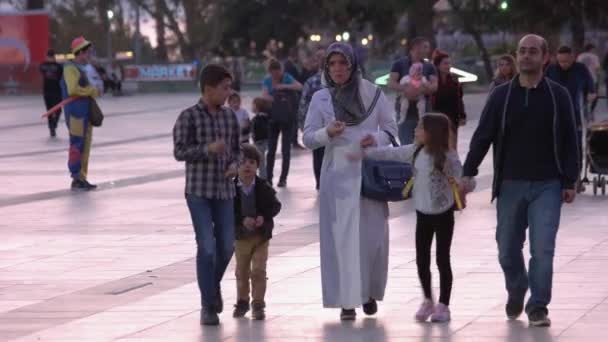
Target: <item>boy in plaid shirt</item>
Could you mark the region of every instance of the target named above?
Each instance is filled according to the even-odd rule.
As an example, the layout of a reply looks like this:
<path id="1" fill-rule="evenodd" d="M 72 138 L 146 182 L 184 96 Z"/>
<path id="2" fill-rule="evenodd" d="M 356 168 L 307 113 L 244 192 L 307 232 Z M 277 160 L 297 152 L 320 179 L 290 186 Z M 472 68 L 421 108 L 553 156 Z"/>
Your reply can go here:
<path id="1" fill-rule="evenodd" d="M 234 251 L 234 228 L 233 199 L 235 195 L 235 187 L 232 179 L 236 176 L 239 153 L 239 125 L 235 113 L 230 109 L 223 106 L 231 91 L 232 76 L 224 67 L 217 65 L 208 65 L 202 70 L 200 78 L 201 99 L 197 104 L 185 110 L 179 115 L 173 130 L 175 160 L 186 162 L 186 181 L 185 196 L 193 223 L 197 247 L 196 263 L 198 284 L 201 295 L 201 325 L 219 325 L 218 313 L 223 312 L 223 302 L 221 294 L 220 283 Z"/>

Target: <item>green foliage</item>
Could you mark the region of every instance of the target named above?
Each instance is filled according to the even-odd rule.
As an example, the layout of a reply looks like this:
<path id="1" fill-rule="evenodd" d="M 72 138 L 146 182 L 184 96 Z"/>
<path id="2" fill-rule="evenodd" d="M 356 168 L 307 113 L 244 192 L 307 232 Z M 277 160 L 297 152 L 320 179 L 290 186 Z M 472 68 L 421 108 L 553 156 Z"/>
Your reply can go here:
<path id="1" fill-rule="evenodd" d="M 512 41 L 506 41 L 489 49 L 489 54 L 493 56 L 497 55 L 510 54 L 514 54 L 517 49 L 517 43 Z"/>
<path id="2" fill-rule="evenodd" d="M 461 55 L 463 57 L 479 57 L 480 53 L 479 48 L 473 43 L 468 43 L 462 48 Z"/>

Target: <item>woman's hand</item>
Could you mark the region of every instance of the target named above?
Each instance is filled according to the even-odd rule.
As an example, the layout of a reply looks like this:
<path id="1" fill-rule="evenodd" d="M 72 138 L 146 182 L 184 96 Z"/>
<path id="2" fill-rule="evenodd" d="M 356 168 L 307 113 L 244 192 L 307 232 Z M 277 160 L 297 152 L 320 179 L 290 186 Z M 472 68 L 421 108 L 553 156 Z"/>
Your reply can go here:
<path id="1" fill-rule="evenodd" d="M 374 146 L 376 146 L 376 141 L 373 135 L 369 134 L 368 134 L 361 140 L 360 145 L 362 148 L 366 148 Z"/>
<path id="2" fill-rule="evenodd" d="M 330 138 L 333 138 L 340 135 L 344 132 L 346 126 L 344 122 L 338 121 L 334 121 L 328 125 L 326 129 L 328 134 Z"/>
<path id="3" fill-rule="evenodd" d="M 354 162 L 355 162 L 359 161 L 363 159 L 363 152 L 361 151 L 356 151 L 358 152 L 353 151 L 349 151 L 351 152 L 346 153 L 346 157 L 349 161 Z"/>

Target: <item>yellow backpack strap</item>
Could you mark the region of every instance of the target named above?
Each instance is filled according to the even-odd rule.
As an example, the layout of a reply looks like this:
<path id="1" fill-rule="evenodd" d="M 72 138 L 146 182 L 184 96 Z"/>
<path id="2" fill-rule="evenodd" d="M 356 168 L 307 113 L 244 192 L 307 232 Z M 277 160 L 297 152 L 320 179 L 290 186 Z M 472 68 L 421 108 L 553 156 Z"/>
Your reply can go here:
<path id="1" fill-rule="evenodd" d="M 414 184 L 415 176 L 415 171 L 414 167 L 416 159 L 418 155 L 424 146 L 425 145 L 421 145 L 416 148 L 416 149 L 413 155 L 411 166 L 413 171 L 413 176 L 408 181 L 405 186 L 402 192 L 403 198 L 407 199 L 409 196 Z"/>
<path id="2" fill-rule="evenodd" d="M 462 201 L 460 197 L 460 193 L 457 182 L 456 181 L 454 177 L 449 177 L 448 180 L 453 193 L 456 204 L 458 211 L 463 210 L 463 205 Z"/>
<path id="3" fill-rule="evenodd" d="M 415 177 L 416 176 L 412 176 L 408 181 L 402 192 L 403 198 L 408 198 L 412 188 L 413 188 Z"/>

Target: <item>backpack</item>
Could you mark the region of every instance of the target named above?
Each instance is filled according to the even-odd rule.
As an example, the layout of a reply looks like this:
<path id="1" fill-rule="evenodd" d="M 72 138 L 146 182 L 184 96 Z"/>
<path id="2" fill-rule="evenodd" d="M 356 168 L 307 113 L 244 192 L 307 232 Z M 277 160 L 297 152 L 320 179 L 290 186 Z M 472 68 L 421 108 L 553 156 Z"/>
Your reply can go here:
<path id="1" fill-rule="evenodd" d="M 273 99 L 271 108 L 270 115 L 271 120 L 277 123 L 286 124 L 291 124 L 296 122 L 295 97 L 294 91 L 288 90 L 273 90 Z"/>

